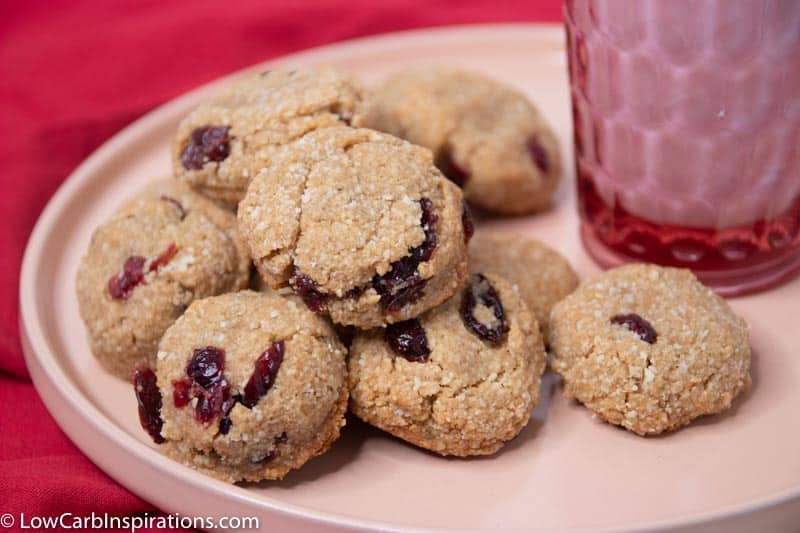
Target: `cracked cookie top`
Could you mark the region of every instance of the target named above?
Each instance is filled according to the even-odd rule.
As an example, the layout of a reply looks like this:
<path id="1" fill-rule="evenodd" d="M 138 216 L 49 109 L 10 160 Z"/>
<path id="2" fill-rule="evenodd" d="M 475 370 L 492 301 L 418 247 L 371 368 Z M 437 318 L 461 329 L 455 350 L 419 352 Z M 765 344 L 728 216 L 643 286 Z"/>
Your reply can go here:
<path id="1" fill-rule="evenodd" d="M 607 421 L 624 427 L 640 435 L 655 434 L 681 427 L 700 415 L 716 413 L 728 408 L 735 397 L 750 384 L 750 347 L 748 341 L 749 328 L 744 320 L 735 314 L 725 301 L 699 282 L 689 270 L 661 267 L 653 265 L 633 264 L 610 270 L 587 282 L 554 307 L 551 315 L 550 344 L 553 354 L 552 366 L 564 379 L 564 394 L 580 401 Z"/>
<path id="2" fill-rule="evenodd" d="M 213 198 L 232 204 L 241 200 L 251 179 L 266 165 L 275 149 L 318 128 L 340 124 L 357 125 L 361 122 L 362 92 L 356 81 L 330 67 L 315 70 L 272 70 L 237 81 L 194 110 L 181 122 L 173 144 L 172 156 L 174 173 L 177 178 Z"/>
<path id="3" fill-rule="evenodd" d="M 164 449 L 168 454 L 189 465 L 230 481 L 276 479 L 322 452 L 337 438 L 344 421 L 347 399 L 345 350 L 328 324 L 293 300 L 284 298 L 274 292 L 261 293 L 242 291 L 196 301 L 165 334 L 159 346 L 156 373 L 163 402 L 162 406 Z"/>
<path id="4" fill-rule="evenodd" d="M 531 411 L 538 401 L 540 380 L 545 364 L 544 350 L 536 321 L 511 285 L 497 275 L 473 275 L 464 288 L 448 301 L 418 318 L 391 325 L 387 329 L 356 334 L 350 350 L 349 377 L 351 392 L 351 408 L 355 414 L 369 423 L 417 445 L 444 455 L 473 455 L 494 453 L 526 425 Z"/>
<path id="5" fill-rule="evenodd" d="M 93 352 L 105 367 L 118 376 L 128 380 L 132 365 L 138 362 L 152 362 L 160 336 L 194 299 L 242 288 L 248 281 L 251 263 L 236 229 L 236 217 L 208 200 L 173 181 L 147 190 L 123 206 L 106 222 L 96 229 L 78 271 L 76 283 L 80 312 L 89 332 Z"/>
<path id="6" fill-rule="evenodd" d="M 452 258 L 466 254 L 460 192 L 434 168 L 429 151 L 388 135 L 364 129 L 335 127 L 318 130 L 283 148 L 273 159 L 272 164 L 254 179 L 238 211 L 239 224 L 259 271 L 270 286 L 276 288 L 290 282 L 298 294 L 319 298 L 359 298 L 368 292 L 390 307 L 394 301 L 400 308 L 412 276 L 420 283 L 454 267 Z"/>

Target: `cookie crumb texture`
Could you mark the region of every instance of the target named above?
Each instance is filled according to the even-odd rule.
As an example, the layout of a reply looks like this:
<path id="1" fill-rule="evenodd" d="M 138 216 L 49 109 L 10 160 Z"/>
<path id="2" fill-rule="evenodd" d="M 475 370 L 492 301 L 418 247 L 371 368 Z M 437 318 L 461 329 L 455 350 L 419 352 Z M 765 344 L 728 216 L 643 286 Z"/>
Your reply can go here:
<path id="1" fill-rule="evenodd" d="M 438 167 L 452 181 L 461 187 L 468 202 L 487 211 L 510 215 L 528 214 L 547 208 L 561 178 L 561 158 L 557 139 L 551 128 L 530 101 L 519 91 L 481 74 L 442 66 L 434 66 L 403 71 L 391 76 L 376 88 L 371 95 L 365 120 L 366 126 L 395 135 L 432 150 Z"/>
<path id="2" fill-rule="evenodd" d="M 502 277 L 517 287 L 520 295 L 537 320 L 544 339 L 548 339 L 550 313 L 554 305 L 568 295 L 578 286 L 579 278 L 567 260 L 557 252 L 537 240 L 516 233 L 495 231 L 479 231 L 469 244 L 470 271 L 475 272 L 492 272 Z"/>
<path id="3" fill-rule="evenodd" d="M 229 482 L 283 478 L 291 469 L 299 468 L 310 459 L 325 452 L 336 439 L 345 422 L 348 395 L 344 349 L 329 324 L 294 301 L 272 292 L 241 291 L 194 302 L 180 319 L 167 331 L 159 347 L 157 366 L 158 385 L 163 397 L 163 437 L 167 440 L 160 448 L 169 456 L 195 469 Z M 219 407 L 212 417 L 198 417 L 197 406 L 204 396 L 211 396 L 210 405 Z M 187 396 L 180 384 L 187 382 L 187 374 L 197 375 L 202 382 L 194 385 L 198 397 Z M 205 358 L 201 367 L 195 355 L 199 349 Z"/>
<path id="4" fill-rule="evenodd" d="M 499 344 L 487 342 L 467 326 L 462 311 L 462 300 L 471 289 L 469 285 L 448 301 L 419 318 L 420 328 L 414 322 L 396 333 L 400 341 L 391 346 L 383 330 L 358 333 L 353 341 L 348 365 L 352 412 L 365 421 L 404 440 L 442 455 L 468 456 L 493 454 L 517 435 L 528 422 L 531 411 L 539 399 L 540 380 L 545 364 L 544 350 L 537 323 L 511 285 L 492 274 L 485 276 L 502 304 L 504 332 Z M 497 320 L 496 309 L 479 305 L 473 311 L 476 319 L 489 323 Z M 398 345 L 414 349 L 410 358 L 407 349 L 396 351 Z M 423 331 L 425 339 L 418 339 L 419 329 Z M 416 356 L 424 347 L 425 357 Z"/>
<path id="5" fill-rule="evenodd" d="M 369 328 L 414 317 L 446 300 L 457 291 L 468 273 L 461 192 L 436 170 L 429 151 L 388 135 L 365 129 L 337 127 L 320 129 L 285 147 L 267 170 L 254 179 L 238 209 L 239 226 L 260 274 L 273 289 L 290 284 L 314 311 L 329 315 L 335 323 Z"/>
<path id="6" fill-rule="evenodd" d="M 362 89 L 353 79 L 331 68 L 312 70 L 273 70 L 245 78 L 233 83 L 187 116 L 180 124 L 174 141 L 172 154 L 174 174 L 177 178 L 205 195 L 233 206 L 242 199 L 251 179 L 265 167 L 275 149 L 318 128 L 340 124 L 357 125 L 362 121 Z"/>
<path id="7" fill-rule="evenodd" d="M 193 300 L 244 288 L 248 280 L 251 264 L 244 245 L 238 236 L 235 216 L 187 188 L 173 183 L 149 189 L 125 205 L 95 231 L 78 270 L 76 284 L 80 313 L 89 333 L 92 352 L 108 371 L 125 380 L 130 379 L 132 369 L 137 363 L 153 364 L 159 340 L 168 327 L 180 316 Z"/>
<path id="8" fill-rule="evenodd" d="M 638 264 L 613 269 L 582 285 L 552 310 L 550 344 L 553 354 L 552 366 L 563 378 L 565 396 L 578 400 L 607 421 L 644 436 L 678 429 L 700 416 L 717 413 L 729 408 L 737 395 L 750 386 L 750 362 L 749 329 L 745 321 L 734 313 L 725 301 L 703 285 L 687 270 Z"/>

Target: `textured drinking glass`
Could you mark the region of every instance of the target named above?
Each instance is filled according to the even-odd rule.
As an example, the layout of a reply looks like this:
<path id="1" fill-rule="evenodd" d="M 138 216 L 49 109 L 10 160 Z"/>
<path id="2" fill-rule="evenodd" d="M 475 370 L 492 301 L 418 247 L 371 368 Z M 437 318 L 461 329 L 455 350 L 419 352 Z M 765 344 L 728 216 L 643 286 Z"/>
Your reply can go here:
<path id="1" fill-rule="evenodd" d="M 644 261 L 689 268 L 721 294 L 738 294 L 778 284 L 800 270 L 800 7 L 800 0 L 566 0 L 565 12 L 574 133 L 576 171 L 583 241 L 591 255 L 605 267 L 629 261 Z"/>

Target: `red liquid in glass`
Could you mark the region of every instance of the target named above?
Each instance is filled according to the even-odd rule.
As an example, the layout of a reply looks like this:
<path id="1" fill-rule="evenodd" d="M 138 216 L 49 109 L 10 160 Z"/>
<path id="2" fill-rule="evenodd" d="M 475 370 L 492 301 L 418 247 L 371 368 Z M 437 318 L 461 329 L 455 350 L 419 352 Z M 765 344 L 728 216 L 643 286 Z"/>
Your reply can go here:
<path id="1" fill-rule="evenodd" d="M 769 280 L 758 284 L 760 288 L 778 283 L 800 270 L 800 196 L 796 199 L 789 210 L 782 215 L 770 220 L 761 219 L 751 225 L 717 230 L 658 224 L 650 222 L 628 212 L 617 202 L 608 206 L 597 193 L 590 172 L 578 170 L 578 194 L 580 214 L 582 218 L 584 240 L 598 240 L 613 253 L 607 254 L 595 249 L 596 243 L 587 242 L 588 247 L 597 260 L 605 266 L 614 266 L 628 261 L 651 262 L 674 267 L 690 268 L 704 281 L 719 288 L 719 292 L 730 295 L 739 294 L 750 291 L 750 278 L 761 276 L 768 270 L 776 274 Z"/>

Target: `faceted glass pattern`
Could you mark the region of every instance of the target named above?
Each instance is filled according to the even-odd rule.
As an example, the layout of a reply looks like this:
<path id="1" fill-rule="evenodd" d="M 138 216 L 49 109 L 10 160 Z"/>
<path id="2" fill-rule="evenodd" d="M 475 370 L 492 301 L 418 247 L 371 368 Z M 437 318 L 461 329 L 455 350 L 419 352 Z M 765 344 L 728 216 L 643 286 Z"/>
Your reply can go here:
<path id="1" fill-rule="evenodd" d="M 578 188 L 584 240 L 593 256 L 605 267 L 634 259 L 690 268 L 724 294 L 735 294 L 778 283 L 800 267 L 800 13 L 800 0 L 566 0 L 565 12 Z"/>

